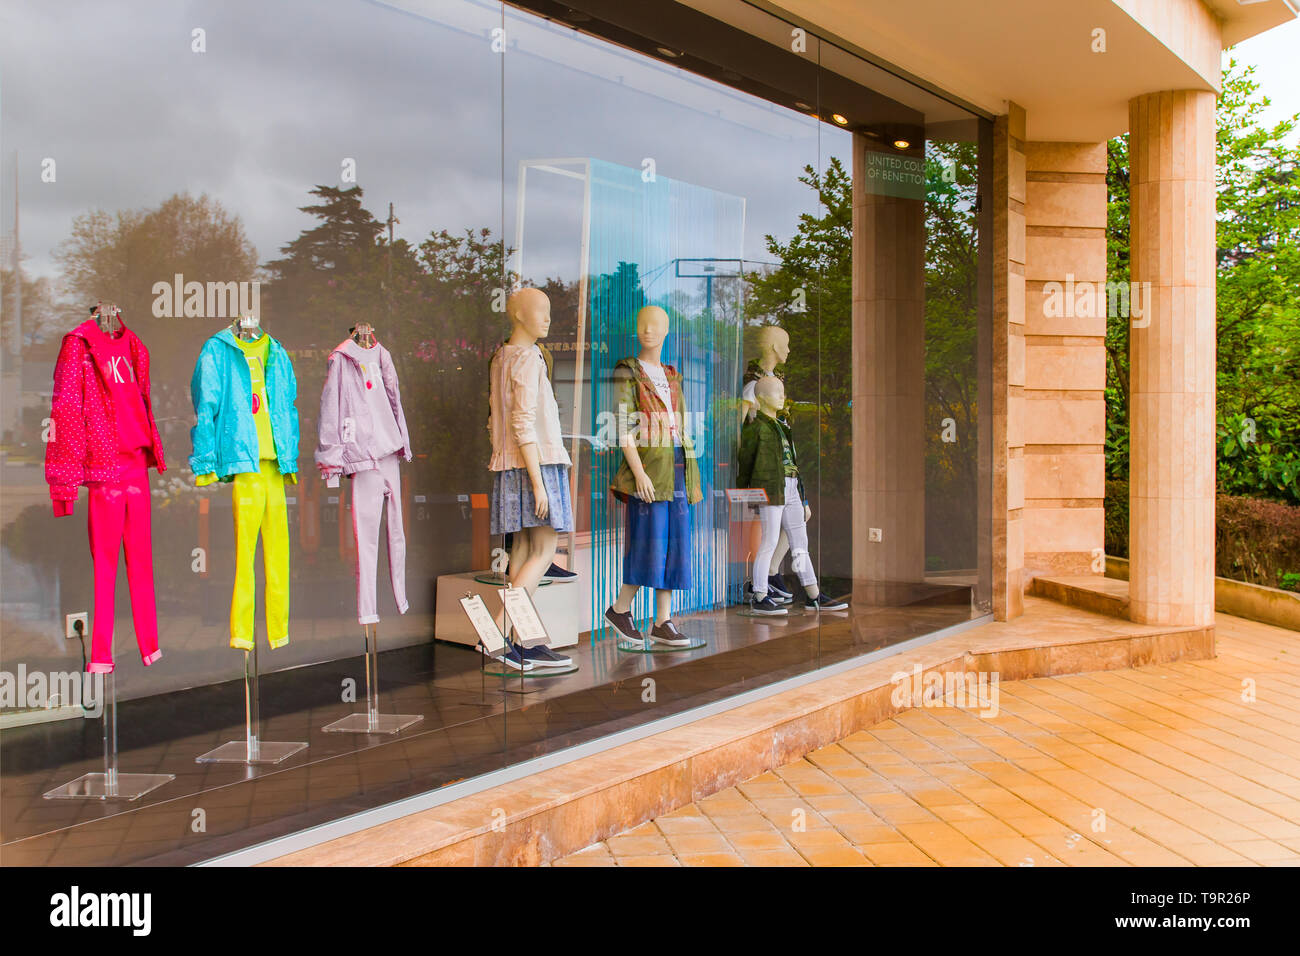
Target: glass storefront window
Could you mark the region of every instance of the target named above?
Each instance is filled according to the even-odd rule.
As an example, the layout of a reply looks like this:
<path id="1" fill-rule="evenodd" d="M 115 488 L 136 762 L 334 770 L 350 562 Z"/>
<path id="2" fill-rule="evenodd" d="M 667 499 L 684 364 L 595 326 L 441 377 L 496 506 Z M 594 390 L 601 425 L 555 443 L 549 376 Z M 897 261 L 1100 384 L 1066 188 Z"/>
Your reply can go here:
<path id="1" fill-rule="evenodd" d="M 984 121 L 836 47 L 740 4 L 706 14 L 672 3 L 651 32 L 636 5 L 417 0 L 329 4 L 201 3 L 182 12 L 146 4 L 108 71 L 98 53 L 113 14 L 89 5 L 74 19 L 33 8 L 5 31 L 0 201 L 3 273 L 0 669 L 9 679 L 0 748 L 5 863 L 192 863 L 655 721 L 988 614 L 987 241 L 980 205 Z M 57 790 L 103 768 L 99 683 L 112 668 L 119 773 L 162 775 L 138 800 L 96 799 Z M 255 708 L 260 760 L 238 759 Z M 499 629 L 515 643 L 486 656 L 476 644 Z M 511 583 L 532 592 L 505 616 L 502 596 Z M 234 743 L 233 763 L 209 758 Z"/>

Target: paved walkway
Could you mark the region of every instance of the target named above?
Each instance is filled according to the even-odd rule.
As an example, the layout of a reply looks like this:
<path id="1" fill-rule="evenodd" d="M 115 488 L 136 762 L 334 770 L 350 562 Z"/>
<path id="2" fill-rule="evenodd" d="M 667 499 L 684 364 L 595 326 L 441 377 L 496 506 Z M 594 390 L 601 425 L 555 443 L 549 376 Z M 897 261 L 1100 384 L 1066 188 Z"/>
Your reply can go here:
<path id="1" fill-rule="evenodd" d="M 796 865 L 1007 865 L 1011 866 L 1300 865 L 1300 634 L 1218 614 L 1216 659 L 1000 684 L 999 714 L 990 718 L 956 707 L 914 709 L 770 772 L 555 862 L 556 866 Z"/>

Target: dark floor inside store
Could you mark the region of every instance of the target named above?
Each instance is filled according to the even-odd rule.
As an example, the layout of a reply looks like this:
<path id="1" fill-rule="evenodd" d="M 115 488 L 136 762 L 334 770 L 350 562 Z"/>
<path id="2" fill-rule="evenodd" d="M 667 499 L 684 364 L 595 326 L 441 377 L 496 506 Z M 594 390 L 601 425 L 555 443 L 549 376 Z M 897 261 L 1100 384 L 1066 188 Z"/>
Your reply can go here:
<path id="1" fill-rule="evenodd" d="M 176 779 L 135 801 L 44 800 L 44 792 L 102 766 L 101 721 L 73 719 L 8 729 L 0 737 L 0 766 L 6 795 L 0 814 L 4 865 L 190 864 L 476 776 L 841 661 L 972 619 L 969 587 L 914 584 L 881 590 L 886 606 L 820 614 L 796 609 L 784 618 L 747 618 L 732 608 L 681 618 L 681 630 L 709 642 L 697 650 L 649 654 L 622 652 L 611 639 L 565 649 L 581 665 L 575 673 L 549 677 L 484 677 L 477 651 L 437 641 L 380 654 L 380 712 L 424 715 L 422 721 L 393 736 L 325 733 L 324 725 L 364 708 L 364 666 L 362 656 L 268 674 L 261 677 L 262 741 L 306 741 L 310 747 L 271 767 L 196 763 L 194 758 L 226 741 L 244 739 L 244 689 L 239 681 L 122 702 L 119 706 L 119 771 L 173 773 Z M 358 682 L 361 704 L 340 703 L 340 689 L 348 678 Z M 654 676 L 653 694 L 646 693 L 647 676 Z"/>

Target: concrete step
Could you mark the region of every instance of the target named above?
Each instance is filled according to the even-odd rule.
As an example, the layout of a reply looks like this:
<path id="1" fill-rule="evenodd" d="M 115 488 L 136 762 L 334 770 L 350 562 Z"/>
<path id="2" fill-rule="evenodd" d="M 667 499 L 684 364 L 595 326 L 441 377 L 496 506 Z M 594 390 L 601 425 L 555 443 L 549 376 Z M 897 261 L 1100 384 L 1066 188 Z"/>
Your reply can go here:
<path id="1" fill-rule="evenodd" d="M 1124 619 L 1129 619 L 1129 582 L 1095 575 L 1053 575 L 1033 578 L 1029 590 L 1030 594 L 1083 610 Z"/>

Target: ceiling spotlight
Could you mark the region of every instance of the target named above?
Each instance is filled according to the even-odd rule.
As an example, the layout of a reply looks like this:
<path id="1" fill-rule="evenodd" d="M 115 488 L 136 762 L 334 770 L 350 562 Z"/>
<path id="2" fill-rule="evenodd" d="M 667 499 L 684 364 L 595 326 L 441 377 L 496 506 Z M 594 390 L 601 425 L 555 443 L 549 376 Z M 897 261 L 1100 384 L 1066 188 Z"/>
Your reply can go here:
<path id="1" fill-rule="evenodd" d="M 897 139 L 892 143 L 895 147 L 901 150 L 909 148 L 911 144 L 908 140 L 902 139 Z"/>
<path id="2" fill-rule="evenodd" d="M 796 101 L 795 106 L 797 108 L 804 111 L 812 111 L 813 107 L 805 102 L 801 101 Z"/>
<path id="3" fill-rule="evenodd" d="M 848 119 L 840 113 L 832 113 L 832 120 L 839 125 L 844 126 L 848 124 Z"/>
<path id="4" fill-rule="evenodd" d="M 674 59 L 683 56 L 682 52 L 663 46 L 658 46 L 656 49 L 658 53 L 665 57 Z"/>

